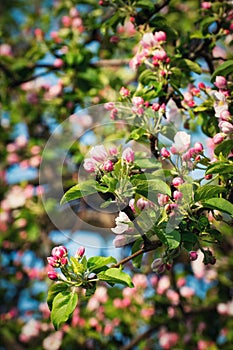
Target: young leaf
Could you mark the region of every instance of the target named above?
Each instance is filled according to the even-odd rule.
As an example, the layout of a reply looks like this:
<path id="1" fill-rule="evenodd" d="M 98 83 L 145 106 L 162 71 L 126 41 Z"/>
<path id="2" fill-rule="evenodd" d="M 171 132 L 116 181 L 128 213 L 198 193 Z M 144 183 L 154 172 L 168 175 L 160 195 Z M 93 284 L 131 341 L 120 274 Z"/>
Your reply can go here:
<path id="1" fill-rule="evenodd" d="M 226 189 L 222 186 L 217 185 L 213 185 L 205 184 L 207 185 L 200 186 L 196 191 L 194 195 L 194 200 L 197 201 L 204 200 L 215 197 L 218 197 L 219 193 L 227 192 L 226 191 Z"/>
<path id="2" fill-rule="evenodd" d="M 127 286 L 132 288 L 134 286 L 130 276 L 122 271 L 118 268 L 111 268 L 107 270 L 99 274 L 98 273 L 98 278 L 111 284 L 119 283 Z"/>
<path id="3" fill-rule="evenodd" d="M 219 66 L 218 67 L 213 74 L 211 78 L 212 83 L 215 80 L 216 76 L 226 76 L 233 72 L 233 60 L 228 60 Z"/>
<path id="4" fill-rule="evenodd" d="M 51 320 L 56 330 L 58 330 L 60 326 L 68 320 L 72 314 L 77 304 L 78 300 L 78 295 L 75 290 L 71 291 L 65 291 L 58 293 L 54 299 L 51 314 Z"/>
<path id="5" fill-rule="evenodd" d="M 178 231 L 174 230 L 174 231 L 167 233 L 166 231 L 164 234 L 166 238 L 169 249 L 175 249 L 180 245 L 181 237 L 180 233 Z"/>
<path id="6" fill-rule="evenodd" d="M 203 207 L 207 208 L 214 209 L 230 214 L 233 218 L 233 204 L 226 200 L 227 199 L 219 198 L 213 198 L 203 201 L 202 202 Z"/>
<path id="7" fill-rule="evenodd" d="M 68 288 L 67 284 L 66 284 L 62 282 L 57 282 L 59 283 L 52 284 L 49 289 L 48 291 L 47 302 L 49 308 L 51 311 L 52 307 L 53 301 L 56 295 L 59 293 L 63 291 L 66 291 Z"/>
<path id="8" fill-rule="evenodd" d="M 135 162 L 140 168 L 145 169 L 143 168 L 148 169 L 161 168 L 161 164 L 157 159 L 153 158 L 142 158 L 140 159 L 136 159 Z"/>
<path id="9" fill-rule="evenodd" d="M 70 260 L 72 265 L 73 271 L 77 274 L 82 274 L 85 270 L 85 269 L 82 263 L 78 262 L 78 260 L 76 258 L 72 257 L 70 257 Z"/>
<path id="10" fill-rule="evenodd" d="M 233 141 L 232 139 L 230 140 L 226 140 L 221 143 L 215 148 L 214 152 L 218 157 L 222 152 L 223 156 L 227 157 L 233 148 Z"/>
<path id="11" fill-rule="evenodd" d="M 117 263 L 116 259 L 114 257 L 110 256 L 109 257 L 95 256 L 97 257 L 92 257 L 88 259 L 87 264 L 87 268 L 88 268 L 90 272 L 94 272 L 96 273 L 104 267 L 109 264 L 113 263 Z"/>
<path id="12" fill-rule="evenodd" d="M 60 204 L 64 204 L 66 202 L 80 198 L 81 198 L 88 195 L 93 194 L 97 192 L 96 186 L 96 182 L 94 179 L 90 179 L 90 180 L 85 181 L 78 184 L 70 188 L 64 195 L 61 200 Z"/>
<path id="13" fill-rule="evenodd" d="M 208 167 L 206 171 L 206 175 L 211 174 L 228 174 L 226 173 L 232 174 L 233 172 L 233 163 L 225 162 L 217 162 L 213 164 L 212 164 Z"/>

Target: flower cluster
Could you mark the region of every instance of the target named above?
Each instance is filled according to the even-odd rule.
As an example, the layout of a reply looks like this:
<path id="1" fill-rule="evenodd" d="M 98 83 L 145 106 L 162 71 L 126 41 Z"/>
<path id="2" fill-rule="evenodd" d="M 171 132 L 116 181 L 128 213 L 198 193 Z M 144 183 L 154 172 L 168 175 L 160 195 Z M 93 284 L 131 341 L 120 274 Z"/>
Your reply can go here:
<path id="1" fill-rule="evenodd" d="M 166 52 L 162 46 L 163 43 L 166 42 L 166 33 L 162 31 L 159 31 L 154 33 L 150 32 L 144 34 L 140 42 L 138 50 L 136 54 L 130 62 L 130 67 L 135 70 L 139 66 L 144 63 L 150 68 L 152 69 L 156 68 L 160 68 L 163 73 L 165 68 L 170 61 L 168 57 Z"/>

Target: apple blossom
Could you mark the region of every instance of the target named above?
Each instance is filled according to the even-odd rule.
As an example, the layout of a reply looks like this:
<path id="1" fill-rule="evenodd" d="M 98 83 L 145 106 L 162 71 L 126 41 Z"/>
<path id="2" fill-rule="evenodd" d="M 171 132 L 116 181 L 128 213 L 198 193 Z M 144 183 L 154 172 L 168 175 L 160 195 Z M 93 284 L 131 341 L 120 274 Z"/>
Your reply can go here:
<path id="1" fill-rule="evenodd" d="M 128 223 L 130 223 L 131 222 L 128 216 L 124 212 L 120 211 L 119 214 L 119 216 L 115 219 L 116 225 L 116 227 L 110 229 L 116 234 L 121 234 L 129 229 L 130 227 Z"/>
<path id="2" fill-rule="evenodd" d="M 92 147 L 90 151 L 89 152 L 90 157 L 94 160 L 98 162 L 103 162 L 107 159 L 108 155 L 108 153 L 104 145 L 99 145 Z"/>
<path id="3" fill-rule="evenodd" d="M 227 81 L 225 77 L 221 76 L 216 76 L 214 84 L 217 88 L 222 89 L 226 88 L 227 84 Z"/>
<path id="4" fill-rule="evenodd" d="M 134 160 L 134 151 L 129 147 L 128 147 L 123 151 L 122 156 L 122 158 L 128 163 L 132 163 Z"/>
<path id="5" fill-rule="evenodd" d="M 180 132 L 177 132 L 174 138 L 174 142 L 171 148 L 171 152 L 174 154 L 180 153 L 184 153 L 189 147 L 190 145 L 190 141 L 191 137 L 187 133 L 183 131 L 178 131 Z"/>

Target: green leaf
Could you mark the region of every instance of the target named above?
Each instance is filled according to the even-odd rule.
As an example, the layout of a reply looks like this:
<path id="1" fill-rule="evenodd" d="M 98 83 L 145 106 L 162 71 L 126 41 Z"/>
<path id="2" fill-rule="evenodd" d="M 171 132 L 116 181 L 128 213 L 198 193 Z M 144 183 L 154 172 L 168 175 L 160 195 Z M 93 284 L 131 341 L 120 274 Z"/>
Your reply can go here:
<path id="1" fill-rule="evenodd" d="M 167 194 L 171 197 L 171 190 L 169 186 L 163 181 L 159 179 L 152 179 L 148 178 L 147 180 L 140 180 L 144 178 L 139 176 L 131 177 L 131 182 L 136 188 L 135 192 L 153 201 L 157 198 L 156 194 L 159 193 Z"/>
<path id="2" fill-rule="evenodd" d="M 229 60 L 225 62 L 219 66 L 218 67 L 213 74 L 211 78 L 212 83 L 215 80 L 216 76 L 220 75 L 221 76 L 226 76 L 232 73 L 233 71 L 233 60 Z"/>
<path id="3" fill-rule="evenodd" d="M 212 198 L 205 201 L 202 201 L 202 204 L 204 208 L 214 209 L 230 214 L 233 218 L 233 204 L 226 200 L 227 199 L 219 198 Z"/>
<path id="4" fill-rule="evenodd" d="M 218 156 L 219 156 L 221 152 L 223 156 L 227 157 L 233 148 L 233 140 L 226 140 L 224 141 L 218 145 L 217 146 L 214 151 L 214 153 Z"/>
<path id="5" fill-rule="evenodd" d="M 185 183 L 179 186 L 179 190 L 182 194 L 183 195 L 182 200 L 182 202 L 190 204 L 193 202 L 193 185 L 189 183 Z"/>
<path id="6" fill-rule="evenodd" d="M 229 173 L 229 174 L 233 173 L 233 163 L 225 162 L 217 162 L 213 164 L 212 164 L 208 167 L 206 171 L 206 175 L 211 174 L 225 174 Z"/>
<path id="7" fill-rule="evenodd" d="M 194 72 L 198 74 L 201 74 L 202 72 L 202 70 L 199 64 L 188 59 L 176 59 L 175 62 L 177 66 L 178 67 L 182 69 Z"/>
<path id="8" fill-rule="evenodd" d="M 87 264 L 87 268 L 88 268 L 90 272 L 94 272 L 96 273 L 100 271 L 101 269 L 105 267 L 109 264 L 113 263 L 113 264 L 117 263 L 117 261 L 114 257 L 110 256 L 108 257 L 96 256 L 88 259 Z"/>
<path id="9" fill-rule="evenodd" d="M 57 282 L 59 283 L 52 284 L 49 289 L 48 291 L 47 302 L 49 308 L 51 311 L 52 307 L 53 301 L 56 295 L 61 292 L 64 291 L 66 291 L 68 287 L 67 284 L 66 284 L 62 282 Z"/>
<path id="10" fill-rule="evenodd" d="M 82 263 L 79 262 L 76 258 L 72 257 L 70 257 L 71 264 L 74 272 L 76 274 L 82 274 L 85 270 L 85 269 Z"/>
<path id="11" fill-rule="evenodd" d="M 180 233 L 176 230 L 173 231 L 168 233 L 166 231 L 164 234 L 166 238 L 169 249 L 175 249 L 180 245 L 181 237 Z"/>
<path id="12" fill-rule="evenodd" d="M 107 270 L 99 274 L 98 273 L 98 278 L 111 284 L 119 283 L 127 286 L 132 288 L 134 286 L 130 276 L 122 271 L 118 268 L 111 268 Z"/>
<path id="13" fill-rule="evenodd" d="M 197 189 L 194 195 L 194 200 L 197 201 L 203 200 L 215 197 L 218 197 L 219 193 L 222 193 L 226 191 L 226 190 L 223 186 L 215 185 L 211 185 L 207 184 L 202 186 Z"/>
<path id="14" fill-rule="evenodd" d="M 55 298 L 54 297 L 53 305 L 51 313 L 51 320 L 56 330 L 64 323 L 69 319 L 73 312 L 77 304 L 78 300 L 78 295 L 74 288 L 74 290 L 72 291 L 63 291 L 57 294 Z"/>
<path id="15" fill-rule="evenodd" d="M 157 159 L 153 158 L 143 158 L 141 159 L 136 159 L 135 161 L 136 165 L 137 165 L 142 169 L 148 169 L 161 168 L 161 164 Z"/>
<path id="16" fill-rule="evenodd" d="M 85 181 L 78 184 L 70 188 L 64 195 L 61 200 L 60 204 L 64 204 L 65 202 L 69 202 L 69 201 L 84 197 L 85 196 L 96 193 L 97 191 L 96 186 L 96 182 L 94 179 L 90 179 L 90 180 Z"/>

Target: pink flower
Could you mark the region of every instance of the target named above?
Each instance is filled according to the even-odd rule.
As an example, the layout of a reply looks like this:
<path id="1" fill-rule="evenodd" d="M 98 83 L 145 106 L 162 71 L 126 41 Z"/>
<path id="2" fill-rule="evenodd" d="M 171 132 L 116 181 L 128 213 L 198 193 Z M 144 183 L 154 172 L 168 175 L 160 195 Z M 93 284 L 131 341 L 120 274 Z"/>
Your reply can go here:
<path id="1" fill-rule="evenodd" d="M 180 177 L 176 177 L 172 180 L 172 184 L 174 187 L 178 187 L 185 182 L 184 181 L 181 177 Z"/>
<path id="2" fill-rule="evenodd" d="M 196 153 L 200 153 L 203 152 L 203 147 L 202 143 L 198 142 L 197 141 L 194 145 L 194 147 L 193 147 Z"/>
<path id="3" fill-rule="evenodd" d="M 158 42 L 157 40 L 153 34 L 154 33 L 145 33 L 143 36 L 141 41 L 140 42 L 143 48 L 151 48 L 156 46 L 157 44 L 158 46 Z"/>
<path id="4" fill-rule="evenodd" d="M 212 5 L 211 2 L 204 1 L 203 3 L 202 1 L 201 7 L 204 9 L 210 9 Z"/>
<path id="5" fill-rule="evenodd" d="M 10 45 L 8 44 L 1 44 L 0 47 L 0 56 L 12 56 L 12 49 Z"/>
<path id="6" fill-rule="evenodd" d="M 190 251 L 189 254 L 190 260 L 193 261 L 197 260 L 198 256 L 198 253 L 195 251 Z"/>
<path id="7" fill-rule="evenodd" d="M 138 96 L 134 96 L 132 99 L 132 104 L 133 102 L 134 106 L 139 107 L 143 106 L 144 103 L 144 99 L 143 98 Z"/>
<path id="8" fill-rule="evenodd" d="M 169 199 L 170 199 L 168 195 L 163 194 L 159 193 L 158 196 L 158 203 L 161 207 L 162 206 L 168 203 Z"/>
<path id="9" fill-rule="evenodd" d="M 92 148 L 89 152 L 90 155 L 92 159 L 98 162 L 103 162 L 107 159 L 108 155 L 108 153 L 104 146 L 102 145 L 98 145 L 93 147 Z"/>
<path id="10" fill-rule="evenodd" d="M 114 165 L 112 161 L 110 160 L 106 160 L 103 165 L 104 170 L 108 172 L 110 172 L 114 169 Z"/>
<path id="11" fill-rule="evenodd" d="M 225 139 L 226 135 L 222 133 L 218 133 L 213 137 L 213 141 L 215 145 L 219 144 Z"/>
<path id="12" fill-rule="evenodd" d="M 130 92 L 127 88 L 123 87 L 120 89 L 120 95 L 124 97 L 126 97 L 130 96 Z"/>
<path id="13" fill-rule="evenodd" d="M 63 66 L 64 62 L 62 59 L 58 58 L 56 60 L 55 58 L 54 65 L 53 63 L 54 67 L 59 68 Z"/>
<path id="14" fill-rule="evenodd" d="M 183 195 L 179 190 L 178 192 L 177 190 L 173 192 L 173 198 L 177 201 L 181 200 L 183 196 Z"/>
<path id="15" fill-rule="evenodd" d="M 129 147 L 128 147 L 123 151 L 122 156 L 122 158 L 128 163 L 132 163 L 134 160 L 134 151 Z"/>
<path id="16" fill-rule="evenodd" d="M 152 262 L 151 267 L 152 271 L 157 272 L 155 273 L 159 273 L 159 274 L 164 272 L 166 268 L 166 264 L 164 262 L 162 258 L 158 258 L 156 259 Z"/>
<path id="17" fill-rule="evenodd" d="M 166 60 L 167 56 L 167 54 L 165 50 L 161 48 L 162 49 L 157 49 L 154 51 L 153 52 L 153 60 L 163 61 Z"/>
<path id="18" fill-rule="evenodd" d="M 105 103 L 104 106 L 105 109 L 110 111 L 111 110 L 115 108 L 115 104 L 112 102 L 107 102 L 109 103 Z"/>
<path id="19" fill-rule="evenodd" d="M 159 31 L 154 33 L 154 38 L 159 42 L 166 41 L 166 33 L 163 31 Z"/>
<path id="20" fill-rule="evenodd" d="M 152 205 L 151 204 L 148 200 L 146 200 L 143 198 L 139 198 L 137 201 L 137 205 L 138 209 L 143 210 L 148 208 Z"/>
<path id="21" fill-rule="evenodd" d="M 190 144 L 190 135 L 183 131 L 178 131 L 180 132 L 177 132 L 174 138 L 174 142 L 171 148 L 171 152 L 174 154 L 186 152 L 185 151 L 189 148 Z"/>
<path id="22" fill-rule="evenodd" d="M 80 246 L 76 253 L 76 255 L 79 259 L 80 258 L 85 254 L 85 247 L 81 246 L 81 248 Z"/>
<path id="23" fill-rule="evenodd" d="M 53 267 L 58 267 L 59 265 L 57 258 L 51 257 L 47 257 L 48 264 Z"/>
<path id="24" fill-rule="evenodd" d="M 168 350 L 173 349 L 177 342 L 179 338 L 178 334 L 173 332 L 163 332 L 162 335 L 159 336 L 159 343 L 162 349 L 164 350 Z"/>
<path id="25" fill-rule="evenodd" d="M 223 133 L 228 134 L 233 133 L 233 124 L 230 123 L 226 121 L 220 121 L 219 126 L 220 129 Z"/>
<path id="26" fill-rule="evenodd" d="M 225 77 L 221 76 L 216 76 L 214 84 L 217 88 L 221 89 L 225 89 L 227 86 L 227 81 Z"/>
<path id="27" fill-rule="evenodd" d="M 49 270 L 51 271 L 47 271 L 49 272 L 47 273 L 49 278 L 52 280 L 57 280 L 58 279 L 58 275 L 55 270 Z"/>
<path id="28" fill-rule="evenodd" d="M 227 110 L 223 110 L 220 114 L 220 119 L 223 121 L 230 121 L 231 119 L 231 115 L 229 111 Z"/>
<path id="29" fill-rule="evenodd" d="M 51 253 L 54 258 L 59 258 L 57 259 L 61 258 L 66 257 L 68 252 L 67 253 L 67 248 L 64 246 L 58 246 L 53 248 Z"/>
<path id="30" fill-rule="evenodd" d="M 160 152 L 161 156 L 165 158 L 169 158 L 171 156 L 169 151 L 164 147 L 163 147 Z"/>

